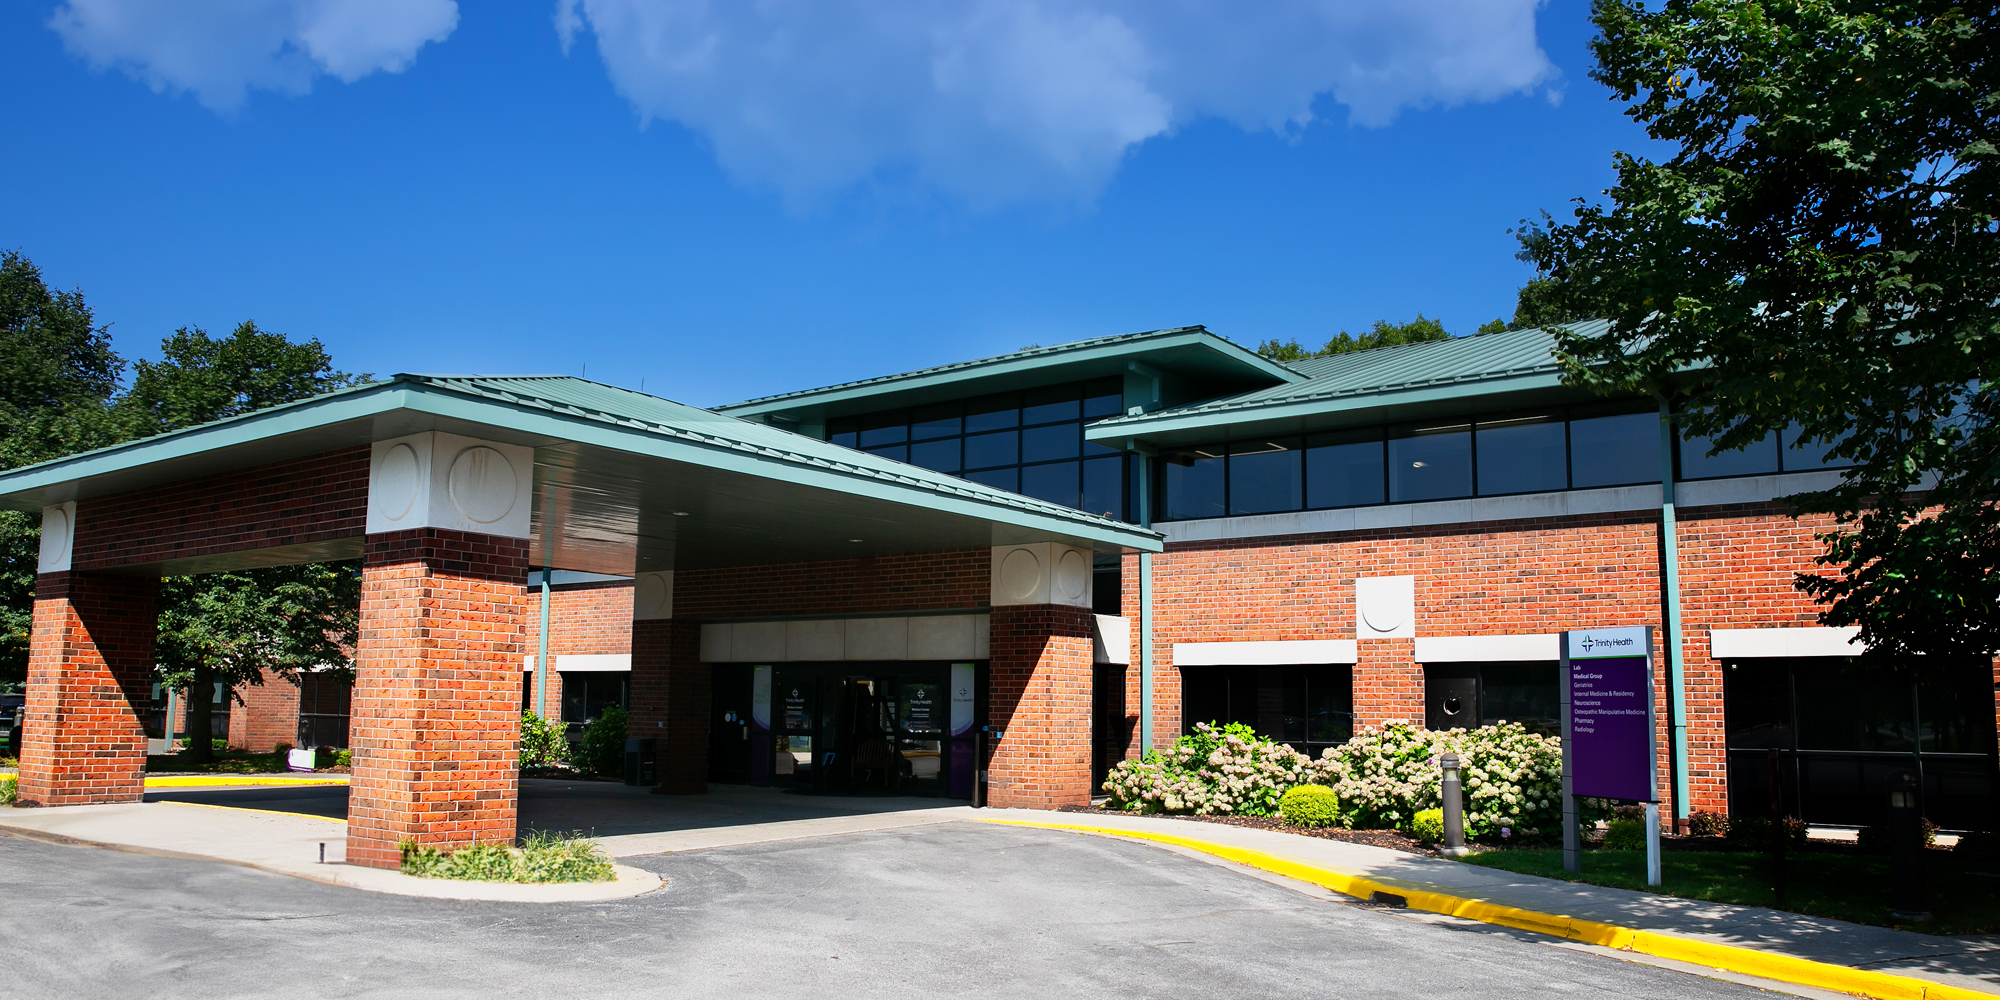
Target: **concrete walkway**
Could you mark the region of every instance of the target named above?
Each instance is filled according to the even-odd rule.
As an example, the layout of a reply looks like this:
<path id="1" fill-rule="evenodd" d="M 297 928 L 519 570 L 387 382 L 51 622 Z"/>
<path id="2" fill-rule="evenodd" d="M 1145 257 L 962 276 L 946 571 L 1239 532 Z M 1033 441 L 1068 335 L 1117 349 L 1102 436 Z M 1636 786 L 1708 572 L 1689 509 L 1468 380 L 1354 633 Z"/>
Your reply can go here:
<path id="1" fill-rule="evenodd" d="M 2000 936 L 1935 936 L 1753 907 L 1690 900 L 1549 879 L 1363 845 L 1228 825 L 1165 818 L 992 809 L 979 811 L 979 820 L 1076 827 L 1160 836 L 1253 852 L 1298 864 L 1358 876 L 1413 893 L 1429 891 L 1537 913 L 1606 924 L 1850 968 L 1918 978 L 1987 995 L 2000 995 Z"/>

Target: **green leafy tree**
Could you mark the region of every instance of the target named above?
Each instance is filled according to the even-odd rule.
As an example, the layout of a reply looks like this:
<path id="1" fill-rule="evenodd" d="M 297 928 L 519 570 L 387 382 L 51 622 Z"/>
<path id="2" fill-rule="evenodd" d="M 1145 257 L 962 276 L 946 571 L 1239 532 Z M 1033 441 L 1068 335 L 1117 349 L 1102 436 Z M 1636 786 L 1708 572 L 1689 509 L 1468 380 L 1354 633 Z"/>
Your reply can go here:
<path id="1" fill-rule="evenodd" d="M 156 660 L 160 681 L 169 687 L 196 694 L 187 699 L 187 730 L 197 736 L 189 741 L 186 759 L 199 764 L 213 759 L 211 742 L 201 737 L 210 731 L 214 684 L 220 683 L 226 692 L 281 676 L 295 683 L 299 672 L 324 667 L 345 670 L 358 630 L 360 572 L 356 562 L 267 567 L 241 572 L 172 577 L 163 580 Z"/>
<path id="2" fill-rule="evenodd" d="M 269 333 L 246 320 L 226 338 L 214 338 L 198 327 L 183 327 L 162 342 L 162 360 L 135 362 L 132 387 L 118 402 L 118 408 L 141 434 L 155 434 L 236 416 L 367 381 L 369 376 L 356 376 L 333 369 L 331 359 L 317 339 L 294 343 L 281 334 Z"/>
<path id="3" fill-rule="evenodd" d="M 1660 5 L 1597 0 L 1594 78 L 1608 86 L 1670 156 L 1615 155 L 1617 181 L 1601 201 L 1577 202 L 1572 221 L 1524 233 L 1524 249 L 1549 281 L 1549 308 L 1610 319 L 1602 336 L 1565 335 L 1560 346 L 1570 382 L 1606 390 L 1678 393 L 1679 425 L 1728 451 L 1782 430 L 1808 455 L 1852 461 L 1836 488 L 1792 497 L 1800 511 L 1833 515 L 1819 574 L 1799 574 L 1798 585 L 1824 604 L 1823 623 L 1860 626 L 1872 662 L 1908 666 L 2000 650 L 2000 390 L 2000 19 L 2000 8 L 1918 0 L 1890 3 L 1855 0 L 1671 0 Z"/>
<path id="4" fill-rule="evenodd" d="M 1449 339 L 1450 335 L 1438 320 L 1426 318 L 1420 312 L 1414 320 L 1400 324 L 1377 320 L 1369 331 L 1357 336 L 1343 330 L 1317 351 L 1309 351 L 1295 339 L 1286 341 L 1266 340 L 1258 348 L 1258 354 L 1280 362 L 1296 361 L 1311 357 L 1330 355 L 1419 342 Z"/>

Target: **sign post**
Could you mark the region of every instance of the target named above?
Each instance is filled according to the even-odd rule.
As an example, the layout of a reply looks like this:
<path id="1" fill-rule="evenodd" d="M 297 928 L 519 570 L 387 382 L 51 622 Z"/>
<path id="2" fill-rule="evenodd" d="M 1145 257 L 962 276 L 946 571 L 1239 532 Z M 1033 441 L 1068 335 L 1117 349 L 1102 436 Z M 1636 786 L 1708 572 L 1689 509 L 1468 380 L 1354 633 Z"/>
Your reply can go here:
<path id="1" fill-rule="evenodd" d="M 1645 807 L 1648 885 L 1661 884 L 1658 806 L 1652 628 L 1646 627 L 1572 630 L 1562 633 L 1559 695 L 1563 725 L 1563 862 L 1565 871 L 1580 872 L 1581 838 L 1578 798 L 1589 797 L 1639 802 Z"/>

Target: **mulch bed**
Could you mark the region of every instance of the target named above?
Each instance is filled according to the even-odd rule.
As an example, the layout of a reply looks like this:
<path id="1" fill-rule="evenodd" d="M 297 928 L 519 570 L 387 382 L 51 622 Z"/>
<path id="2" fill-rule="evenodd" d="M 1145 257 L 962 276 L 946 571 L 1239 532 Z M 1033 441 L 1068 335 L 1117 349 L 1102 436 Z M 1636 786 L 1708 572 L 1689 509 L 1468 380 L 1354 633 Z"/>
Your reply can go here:
<path id="1" fill-rule="evenodd" d="M 1399 831 L 1389 830 L 1357 830 L 1337 828 L 1310 828 L 1291 825 L 1276 817 L 1245 817 L 1241 816 L 1148 814 L 1150 818 L 1158 818 L 1224 824 L 1359 844 L 1423 856 L 1439 856 L 1436 848 Z M 1060 812 L 1128 816 L 1135 814 L 1099 807 L 1066 806 Z"/>

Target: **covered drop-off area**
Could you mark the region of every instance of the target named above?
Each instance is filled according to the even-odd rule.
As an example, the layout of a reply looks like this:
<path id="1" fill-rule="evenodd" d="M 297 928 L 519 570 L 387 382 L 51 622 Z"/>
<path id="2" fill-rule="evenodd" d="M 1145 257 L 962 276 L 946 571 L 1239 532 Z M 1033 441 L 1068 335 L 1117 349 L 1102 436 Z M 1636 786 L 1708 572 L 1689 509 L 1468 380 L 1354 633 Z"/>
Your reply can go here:
<path id="1" fill-rule="evenodd" d="M 634 577 L 630 710 L 632 737 L 655 740 L 660 791 L 703 792 L 722 727 L 758 749 L 744 758 L 750 770 L 827 766 L 825 753 L 787 754 L 785 697 L 759 691 L 761 711 L 719 713 L 717 677 L 768 686 L 770 676 L 851 664 L 905 663 L 947 679 L 949 705 L 926 707 L 938 748 L 926 774 L 961 795 L 972 725 L 1005 732 L 982 762 L 992 805 L 1047 808 L 1089 800 L 1094 646 L 1110 640 L 1091 613 L 1092 558 L 1162 549 L 1155 532 L 660 398 L 567 377 L 401 377 L 0 475 L 0 503 L 43 517 L 18 797 L 24 805 L 53 806 L 141 801 L 159 580 L 164 576 L 300 562 L 360 559 L 363 597 L 349 740 L 353 752 L 347 862 L 394 868 L 403 841 L 444 848 L 516 835 L 522 674 L 539 605 L 529 581 L 543 567 Z"/>

